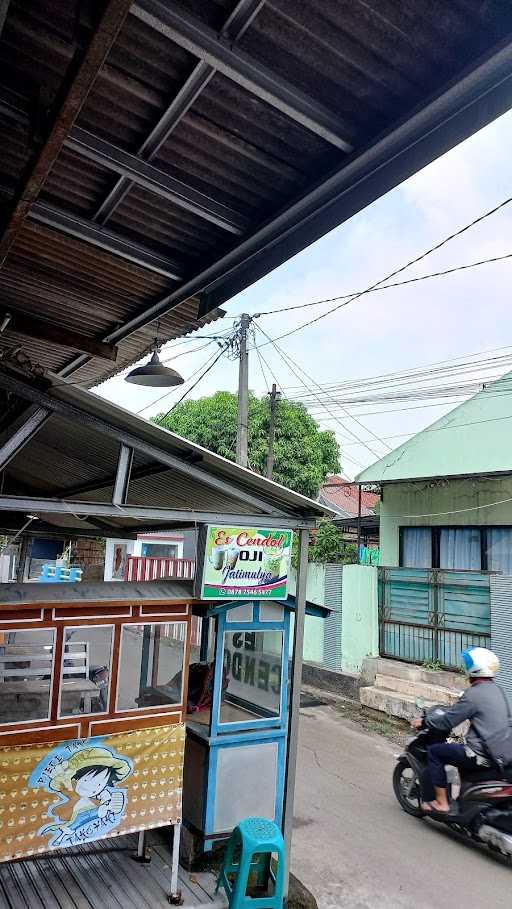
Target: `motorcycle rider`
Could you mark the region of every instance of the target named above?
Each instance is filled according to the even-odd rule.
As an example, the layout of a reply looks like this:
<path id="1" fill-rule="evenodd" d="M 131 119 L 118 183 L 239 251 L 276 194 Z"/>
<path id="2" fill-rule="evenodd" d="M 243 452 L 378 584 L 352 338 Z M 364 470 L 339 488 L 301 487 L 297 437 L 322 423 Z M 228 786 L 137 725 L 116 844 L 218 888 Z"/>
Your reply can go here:
<path id="1" fill-rule="evenodd" d="M 470 723 L 465 745 L 452 743 L 435 744 L 428 747 L 428 767 L 435 794 L 435 799 L 422 805 L 423 810 L 446 813 L 450 811 L 448 796 L 448 784 L 445 765 L 455 766 L 461 770 L 474 771 L 480 767 L 489 767 L 493 764 L 489 758 L 485 742 L 491 736 L 509 726 L 509 718 L 506 700 L 493 679 L 499 668 L 499 659 L 490 649 L 475 647 L 462 652 L 462 660 L 471 684 L 453 706 L 444 708 L 440 707 L 430 713 L 425 719 L 427 726 L 447 733 L 468 719 Z M 423 719 L 413 719 L 411 725 L 417 729 L 421 728 Z"/>

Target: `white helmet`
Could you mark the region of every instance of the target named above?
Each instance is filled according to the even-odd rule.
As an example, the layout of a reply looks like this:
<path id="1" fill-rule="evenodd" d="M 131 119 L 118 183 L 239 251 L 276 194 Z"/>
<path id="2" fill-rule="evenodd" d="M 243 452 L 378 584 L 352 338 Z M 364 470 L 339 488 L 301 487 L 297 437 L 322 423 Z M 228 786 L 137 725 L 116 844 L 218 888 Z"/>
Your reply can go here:
<path id="1" fill-rule="evenodd" d="M 495 653 L 488 649 L 479 647 L 474 647 L 462 652 L 462 658 L 465 669 L 469 676 L 473 678 L 491 678 L 495 676 L 499 669 L 500 663 L 498 658 Z"/>

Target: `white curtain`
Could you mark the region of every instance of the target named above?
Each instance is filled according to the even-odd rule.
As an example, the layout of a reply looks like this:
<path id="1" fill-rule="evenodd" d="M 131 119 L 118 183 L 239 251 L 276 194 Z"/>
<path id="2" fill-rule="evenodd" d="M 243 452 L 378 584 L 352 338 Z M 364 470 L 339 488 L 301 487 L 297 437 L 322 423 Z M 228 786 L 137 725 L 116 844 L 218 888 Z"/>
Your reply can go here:
<path id="1" fill-rule="evenodd" d="M 481 570 L 481 559 L 480 530 L 476 528 L 455 528 L 453 529 L 442 529 L 440 535 L 440 568 L 465 570 L 469 569 L 476 570 Z"/>
<path id="2" fill-rule="evenodd" d="M 512 575 L 512 528 L 491 528 L 487 530 L 487 547 L 488 569 L 492 571 L 500 571 L 507 575 Z"/>
<path id="3" fill-rule="evenodd" d="M 414 568 L 428 568 L 432 567 L 432 537 L 431 528 L 419 527 L 410 527 L 402 529 L 402 566 Z"/>

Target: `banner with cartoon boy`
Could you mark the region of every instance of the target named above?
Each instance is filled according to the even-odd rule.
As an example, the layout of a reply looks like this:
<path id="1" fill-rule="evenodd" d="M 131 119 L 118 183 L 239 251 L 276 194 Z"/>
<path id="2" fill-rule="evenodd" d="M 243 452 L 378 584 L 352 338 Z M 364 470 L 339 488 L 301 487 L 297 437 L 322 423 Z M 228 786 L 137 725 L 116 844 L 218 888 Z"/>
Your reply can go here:
<path id="1" fill-rule="evenodd" d="M 107 837 L 173 823 L 181 820 L 181 806 L 184 736 L 183 725 L 174 725 L 145 730 L 65 742 L 0 748 L 0 820 L 2 827 L 0 842 L 0 862 L 53 849 L 71 847 Z"/>

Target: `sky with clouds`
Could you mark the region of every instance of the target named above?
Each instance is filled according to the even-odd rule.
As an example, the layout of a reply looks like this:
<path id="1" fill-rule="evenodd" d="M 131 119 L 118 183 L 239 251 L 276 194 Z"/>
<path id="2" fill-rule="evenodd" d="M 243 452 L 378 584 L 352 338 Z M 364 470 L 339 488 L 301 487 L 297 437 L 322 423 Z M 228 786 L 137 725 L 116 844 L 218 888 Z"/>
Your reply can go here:
<path id="1" fill-rule="evenodd" d="M 509 160 L 512 143 L 512 112 L 508 113 L 421 171 L 223 306 L 228 316 L 278 309 L 367 288 L 512 194 L 512 167 Z M 419 367 L 481 351 L 494 351 L 512 343 L 510 336 L 510 282 L 512 259 L 443 277 L 367 295 L 278 343 L 280 347 L 318 383 L 343 382 Z M 403 409 L 394 404 L 350 408 L 361 423 L 357 423 L 338 408 L 315 405 L 314 414 L 323 428 L 333 428 L 340 442 L 342 470 L 350 477 L 416 432 L 433 422 L 454 405 Z M 512 252 L 512 203 L 400 276 L 412 277 Z M 130 410 L 148 417 L 170 408 L 188 386 L 172 390 L 162 401 L 152 405 L 160 391 L 128 385 L 118 376 L 98 388 L 96 392 Z M 215 344 L 193 353 L 189 351 L 206 343 L 199 341 L 168 345 L 161 358 L 178 355 L 175 366 L 187 380 L 216 352 Z M 221 390 L 237 390 L 237 362 L 223 357 L 189 395 L 195 398 Z M 330 304 L 262 317 L 257 322 L 273 338 L 331 308 Z M 260 351 L 288 397 L 305 393 L 297 378 L 270 344 Z M 250 388 L 259 396 L 268 392 L 256 352 L 250 354 Z M 223 332 L 233 324 L 232 318 L 201 330 L 198 335 Z M 255 343 L 264 343 L 264 336 L 256 330 Z M 388 440 L 378 443 L 374 436 Z"/>

